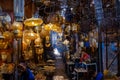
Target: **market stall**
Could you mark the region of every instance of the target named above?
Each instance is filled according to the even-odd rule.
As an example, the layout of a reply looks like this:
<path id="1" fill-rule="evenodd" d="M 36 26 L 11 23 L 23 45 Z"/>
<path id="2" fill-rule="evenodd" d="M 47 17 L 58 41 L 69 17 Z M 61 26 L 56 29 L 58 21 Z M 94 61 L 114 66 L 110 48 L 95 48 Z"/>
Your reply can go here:
<path id="1" fill-rule="evenodd" d="M 0 72 L 1 76 L 1 80 L 4 76 L 5 79 L 5 76 L 9 76 L 7 77 L 11 79 L 9 80 L 12 80 L 14 78 L 14 74 L 13 76 L 15 69 L 14 70 L 15 67 L 15 63 L 13 61 L 14 50 L 13 49 L 13 42 L 14 36 L 11 30 L 11 20 L 9 19 L 11 19 L 9 15 L 7 16 L 9 17 L 5 17 L 7 13 L 3 13 L 2 11 L 3 15 L 0 15 L 0 70 L 1 74 Z"/>

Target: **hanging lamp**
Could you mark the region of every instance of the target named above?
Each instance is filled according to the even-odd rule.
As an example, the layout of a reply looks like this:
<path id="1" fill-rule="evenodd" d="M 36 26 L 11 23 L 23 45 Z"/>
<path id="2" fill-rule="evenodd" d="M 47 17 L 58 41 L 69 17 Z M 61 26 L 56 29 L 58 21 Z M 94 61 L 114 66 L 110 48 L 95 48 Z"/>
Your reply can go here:
<path id="1" fill-rule="evenodd" d="M 37 34 L 33 32 L 33 30 L 31 28 L 30 30 L 26 30 L 24 34 L 24 37 L 27 39 L 31 40 L 35 40 L 37 38 Z"/>
<path id="2" fill-rule="evenodd" d="M 26 19 L 24 22 L 24 25 L 29 27 L 40 26 L 43 22 L 43 20 L 39 18 L 28 18 L 30 19 Z"/>
<path id="3" fill-rule="evenodd" d="M 55 24 L 49 23 L 50 24 L 46 24 L 44 27 L 45 30 L 48 31 L 52 31 L 50 30 L 57 32 L 61 32 L 62 30 L 60 26 L 59 28 L 59 26 Z"/>
<path id="4" fill-rule="evenodd" d="M 20 22 L 18 22 L 14 21 L 12 25 L 12 29 L 15 30 L 22 30 L 23 28 L 23 24 Z"/>

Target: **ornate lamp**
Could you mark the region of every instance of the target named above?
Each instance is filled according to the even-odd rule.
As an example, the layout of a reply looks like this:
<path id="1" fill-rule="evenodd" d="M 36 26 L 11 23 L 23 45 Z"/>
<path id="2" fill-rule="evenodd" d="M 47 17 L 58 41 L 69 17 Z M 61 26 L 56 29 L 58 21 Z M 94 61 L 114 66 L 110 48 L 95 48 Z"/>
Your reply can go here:
<path id="1" fill-rule="evenodd" d="M 14 32 L 13 32 L 15 37 L 17 38 L 21 38 L 23 34 L 21 30 L 14 30 Z"/>
<path id="2" fill-rule="evenodd" d="M 59 26 L 55 24 L 49 23 L 50 24 L 46 24 L 44 27 L 45 30 L 48 31 L 52 30 L 53 31 L 58 32 L 62 32 L 61 26 L 60 28 Z"/>
<path id="3" fill-rule="evenodd" d="M 20 22 L 15 22 L 17 21 L 13 22 L 12 27 L 13 30 L 21 30 L 21 32 L 23 28 L 23 24 Z"/>
<path id="4" fill-rule="evenodd" d="M 31 42 L 30 42 L 30 47 L 31 49 L 26 52 L 30 55 L 32 54 L 32 56 L 34 56 L 35 59 L 36 59 L 36 55 L 35 54 L 33 54 L 35 52 L 35 46 L 34 45 L 39 45 L 40 43 L 39 42 L 40 42 L 39 35 L 37 34 L 39 31 L 41 31 L 41 28 L 39 27 L 43 23 L 43 20 L 39 18 L 29 18 L 29 19 L 27 19 L 24 21 L 24 25 L 28 28 L 29 28 L 29 30 L 25 30 L 23 35 L 24 35 L 24 40 L 26 40 L 26 39 L 30 40 Z M 34 29 L 34 31 L 32 29 Z M 37 32 L 36 34 L 35 32 Z M 34 32 L 34 31 L 36 31 Z M 36 62 L 36 60 L 35 61 Z M 29 42 L 29 41 L 28 41 Z M 30 58 L 29 59 L 30 59 Z"/>
<path id="5" fill-rule="evenodd" d="M 34 43 L 36 44 L 34 45 L 39 45 L 42 41 L 40 37 L 36 39 L 35 39 Z"/>
<path id="6" fill-rule="evenodd" d="M 3 34 L 3 35 L 5 38 L 5 40 L 11 40 L 13 38 L 13 34 L 11 32 L 7 31 L 6 30 Z"/>
<path id="7" fill-rule="evenodd" d="M 50 31 L 45 30 L 44 27 L 44 25 L 42 29 L 41 30 L 40 35 L 43 39 L 45 36 L 49 36 Z"/>
<path id="8" fill-rule="evenodd" d="M 22 36 L 23 24 L 20 22 L 14 22 L 12 25 L 12 29 L 14 34 L 16 38 L 21 38 Z"/>
<path id="9" fill-rule="evenodd" d="M 39 18 L 29 18 L 30 19 L 26 19 L 24 22 L 25 26 L 32 27 L 41 25 L 43 22 L 43 20 Z"/>
<path id="10" fill-rule="evenodd" d="M 37 38 L 37 34 L 32 31 L 32 29 L 28 30 L 26 30 L 24 34 L 24 37 L 30 40 L 35 40 Z"/>

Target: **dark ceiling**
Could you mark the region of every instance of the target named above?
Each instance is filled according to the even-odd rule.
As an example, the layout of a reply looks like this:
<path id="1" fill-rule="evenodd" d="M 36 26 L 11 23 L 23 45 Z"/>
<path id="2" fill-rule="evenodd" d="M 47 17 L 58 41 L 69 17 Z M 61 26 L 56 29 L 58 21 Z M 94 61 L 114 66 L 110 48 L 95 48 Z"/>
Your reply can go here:
<path id="1" fill-rule="evenodd" d="M 71 17 L 70 22 L 74 22 L 80 24 L 80 26 L 83 32 L 84 31 L 88 31 L 96 27 L 97 22 L 95 16 L 95 10 L 93 0 L 25 0 L 25 16 L 27 16 L 27 18 L 31 17 L 31 16 L 34 12 L 37 9 L 31 10 L 33 2 L 34 4 L 35 2 L 35 6 L 38 7 L 39 7 L 39 15 L 43 17 L 44 17 L 45 20 L 47 16 L 48 17 L 51 14 L 53 14 L 62 9 L 63 9 L 64 6 L 65 8 L 67 4 L 67 6 L 68 12 L 65 13 L 70 14 L 71 14 L 71 15 L 67 17 Z M 102 21 L 102 25 L 105 29 L 105 27 L 111 28 L 109 27 L 116 27 L 117 23 L 116 25 L 116 13 L 115 4 L 115 0 L 102 0 L 104 14 L 104 18 L 106 18 Z M 13 10 L 13 0 L 0 0 L 0 5 L 3 9 L 8 10 L 14 11 Z M 68 10 L 71 8 L 73 8 L 73 10 L 71 11 Z M 7 6 L 4 5 L 9 5 Z"/>
<path id="2" fill-rule="evenodd" d="M 87 31 L 91 30 L 91 29 L 96 27 L 96 23 L 97 23 L 95 16 L 95 10 L 93 0 L 40 0 L 42 1 L 38 0 L 35 0 L 35 2 L 36 6 L 40 8 L 39 13 L 40 11 L 40 15 L 45 17 L 49 15 L 49 14 L 46 13 L 53 13 L 57 11 L 59 11 L 63 8 L 60 7 L 63 5 L 67 5 L 69 9 L 70 8 L 74 8 L 73 9 L 70 13 L 70 11 L 66 14 L 70 14 L 68 13 L 72 14 L 72 18 L 70 22 L 72 22 L 79 23 L 81 28 L 82 28 L 82 31 Z M 115 9 L 115 0 L 102 0 L 104 14 L 104 18 L 106 18 L 102 21 L 103 25 L 103 26 L 110 27 L 114 27 L 115 25 L 116 12 Z"/>

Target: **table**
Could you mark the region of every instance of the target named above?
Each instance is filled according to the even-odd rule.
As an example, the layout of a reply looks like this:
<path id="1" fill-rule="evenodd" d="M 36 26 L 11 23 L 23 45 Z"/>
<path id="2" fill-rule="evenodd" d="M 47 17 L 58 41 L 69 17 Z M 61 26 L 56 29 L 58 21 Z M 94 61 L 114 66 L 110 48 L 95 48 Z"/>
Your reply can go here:
<path id="1" fill-rule="evenodd" d="M 14 78 L 14 73 L 8 74 L 10 73 L 2 73 L 2 76 L 4 80 L 13 80 Z"/>
<path id="2" fill-rule="evenodd" d="M 97 64 L 95 63 L 83 63 L 85 66 L 85 68 L 88 72 L 88 67 L 91 66 L 95 66 L 95 69 L 97 73 Z"/>
<path id="3" fill-rule="evenodd" d="M 74 66 L 75 63 L 72 61 L 67 61 L 66 65 L 67 63 L 67 73 L 69 76 L 70 72 L 70 66 Z"/>
<path id="4" fill-rule="evenodd" d="M 79 73 L 87 73 L 87 70 L 83 68 L 76 68 L 74 69 L 77 74 L 77 80 L 79 80 Z"/>

